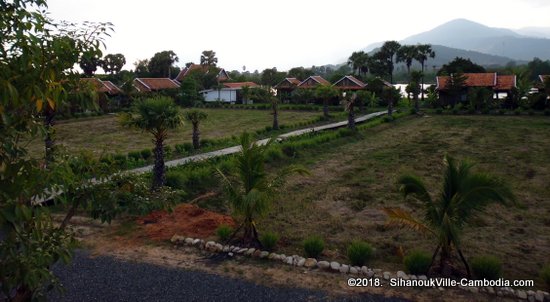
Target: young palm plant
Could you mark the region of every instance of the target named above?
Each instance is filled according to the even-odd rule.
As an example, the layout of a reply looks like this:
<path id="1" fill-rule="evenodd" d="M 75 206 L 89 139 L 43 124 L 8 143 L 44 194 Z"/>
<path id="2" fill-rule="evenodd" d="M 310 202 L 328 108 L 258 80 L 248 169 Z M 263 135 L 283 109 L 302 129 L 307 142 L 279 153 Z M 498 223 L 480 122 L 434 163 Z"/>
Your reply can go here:
<path id="1" fill-rule="evenodd" d="M 190 122 L 191 122 L 193 130 L 192 135 L 192 141 L 194 149 L 199 149 L 200 147 L 200 134 L 199 125 L 201 121 L 206 120 L 208 116 L 206 112 L 201 111 L 197 110 L 190 110 L 185 113 L 185 119 Z"/>
<path id="2" fill-rule="evenodd" d="M 357 97 L 357 93 L 353 92 L 347 92 L 344 97 L 343 100 L 346 110 L 348 113 L 348 122 L 347 127 L 352 130 L 356 130 L 355 119 L 355 104 L 358 100 Z"/>
<path id="3" fill-rule="evenodd" d="M 243 133 L 240 138 L 242 151 L 236 157 L 237 166 L 236 164 L 237 172 L 235 176 L 230 178 L 218 169 L 218 172 L 224 182 L 226 191 L 234 214 L 241 222 L 239 226 L 235 231 L 232 237 L 242 229 L 243 231 L 243 244 L 257 246 L 261 247 L 256 226 L 255 219 L 264 215 L 269 211 L 270 205 L 274 197 L 278 190 L 285 182 L 286 177 L 293 173 L 308 174 L 308 171 L 302 168 L 294 166 L 288 166 L 279 171 L 276 175 L 272 177 L 266 172 L 264 167 L 265 159 L 265 154 L 271 143 L 270 141 L 263 145 L 256 144 L 251 135 L 247 133 Z"/>
<path id="4" fill-rule="evenodd" d="M 469 266 L 461 250 L 461 238 L 463 229 L 468 223 L 470 218 L 477 213 L 483 213 L 487 205 L 494 202 L 506 205 L 517 202 L 509 186 L 502 181 L 488 174 L 476 173 L 471 171 L 473 165 L 465 161 L 458 163 L 451 157 L 445 156 L 444 161 L 445 165 L 444 178 L 442 190 L 437 199 L 433 199 L 422 180 L 415 176 L 404 175 L 399 178 L 398 183 L 405 198 L 410 195 L 418 202 L 413 204 L 424 211 L 424 220 L 417 220 L 408 212 L 399 208 L 384 208 L 385 213 L 389 216 L 389 223 L 408 228 L 435 237 L 437 241 L 437 246 L 432 258 L 431 267 L 439 253 L 440 259 L 439 272 L 447 276 L 451 274 L 453 250 L 456 250 L 466 269 L 468 277 L 471 277 Z"/>
<path id="5" fill-rule="evenodd" d="M 155 97 L 143 100 L 136 103 L 131 113 L 125 113 L 120 116 L 120 120 L 122 125 L 139 128 L 152 134 L 154 138 L 153 141 L 155 143 L 154 154 L 155 159 L 153 173 L 152 190 L 158 189 L 164 185 L 165 179 L 164 148 L 164 141 L 166 140 L 169 129 L 175 129 L 183 123 L 183 119 L 179 109 L 171 98 L 167 97 Z"/>

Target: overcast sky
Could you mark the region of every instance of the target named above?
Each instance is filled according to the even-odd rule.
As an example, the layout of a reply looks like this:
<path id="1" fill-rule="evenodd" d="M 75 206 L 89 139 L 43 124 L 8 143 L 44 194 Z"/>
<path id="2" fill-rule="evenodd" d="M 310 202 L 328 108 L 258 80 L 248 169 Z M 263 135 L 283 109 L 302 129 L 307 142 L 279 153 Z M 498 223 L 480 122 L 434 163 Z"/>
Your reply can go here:
<path id="1" fill-rule="evenodd" d="M 51 18 L 75 22 L 84 21 L 113 22 L 116 31 L 107 40 L 107 53 L 123 53 L 127 60 L 126 69 L 132 69 L 135 60 L 150 58 L 158 51 L 173 50 L 179 57 L 179 67 L 188 62 L 199 63 L 202 50 L 214 50 L 219 60 L 218 65 L 229 70 L 242 70 L 243 66 L 251 71 L 274 67 L 284 71 L 295 66 L 309 66 L 343 62 L 352 52 L 376 42 L 402 39 L 414 34 L 429 30 L 452 19 L 464 18 L 490 26 L 515 29 L 534 26 L 550 27 L 550 0 L 415 0 L 372 1 L 362 0 L 338 0 L 330 1 L 308 0 L 280 0 L 276 1 L 246 0 L 183 0 L 177 1 L 161 0 L 147 1 L 133 0 L 48 0 Z"/>

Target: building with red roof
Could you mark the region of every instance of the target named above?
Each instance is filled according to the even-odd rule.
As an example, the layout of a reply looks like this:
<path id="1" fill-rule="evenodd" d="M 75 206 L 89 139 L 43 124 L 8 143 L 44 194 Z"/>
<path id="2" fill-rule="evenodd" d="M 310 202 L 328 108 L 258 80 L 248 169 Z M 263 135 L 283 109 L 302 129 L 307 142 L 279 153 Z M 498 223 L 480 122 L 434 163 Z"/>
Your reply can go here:
<path id="1" fill-rule="evenodd" d="M 298 84 L 297 87 L 306 89 L 318 87 L 316 86 L 320 85 L 331 85 L 331 83 L 320 76 L 311 76 L 306 79 Z"/>
<path id="2" fill-rule="evenodd" d="M 187 77 L 197 72 L 206 74 L 213 71 L 217 72 L 216 79 L 219 82 L 224 82 L 230 80 L 229 74 L 222 68 L 214 67 L 210 68 L 207 66 L 196 64 L 191 64 L 190 66 L 186 67 L 179 72 L 175 79 L 176 81 L 181 82 Z"/>
<path id="3" fill-rule="evenodd" d="M 333 86 L 341 90 L 360 90 L 365 89 L 367 85 L 363 82 L 351 75 L 348 75 L 343 77 L 334 83 Z"/>
<path id="4" fill-rule="evenodd" d="M 149 92 L 154 92 L 163 90 L 176 89 L 180 88 L 180 84 L 176 81 L 169 78 L 135 78 L 133 82 L 133 86 L 135 87 L 137 91 L 142 93 Z"/>
<path id="5" fill-rule="evenodd" d="M 496 100 L 502 92 L 506 94 L 506 98 L 510 98 L 512 91 L 516 86 L 516 75 L 497 75 L 497 73 L 463 73 L 464 81 L 463 86 L 453 87 L 453 82 L 456 76 L 456 74 L 449 76 L 437 76 L 436 79 L 437 84 L 436 89 L 439 95 L 440 100 L 444 103 L 448 103 L 453 104 L 457 101 L 466 101 L 468 93 L 471 88 L 485 88 L 493 92 L 493 96 Z M 452 89 L 458 89 L 461 91 L 458 96 L 452 94 Z"/>

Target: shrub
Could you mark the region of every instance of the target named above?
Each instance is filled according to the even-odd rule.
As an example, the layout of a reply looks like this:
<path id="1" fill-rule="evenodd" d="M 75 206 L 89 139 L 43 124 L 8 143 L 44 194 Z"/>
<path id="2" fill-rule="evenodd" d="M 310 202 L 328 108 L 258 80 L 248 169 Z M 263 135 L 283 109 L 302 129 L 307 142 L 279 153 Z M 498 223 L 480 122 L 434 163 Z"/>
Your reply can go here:
<path id="1" fill-rule="evenodd" d="M 456 115 L 460 112 L 459 111 L 457 108 L 453 108 L 452 110 L 452 114 L 455 115 Z"/>
<path id="2" fill-rule="evenodd" d="M 164 148 L 164 153 L 167 158 L 171 156 L 172 154 L 172 147 L 168 145 L 165 145 Z"/>
<path id="3" fill-rule="evenodd" d="M 166 172 L 166 185 L 172 188 L 176 189 L 180 189 L 184 190 L 186 188 L 186 184 L 187 178 L 181 171 L 174 170 L 170 170 Z"/>
<path id="4" fill-rule="evenodd" d="M 370 244 L 362 241 L 353 241 L 349 246 L 347 251 L 347 255 L 351 265 L 356 266 L 363 266 L 371 257 L 373 253 L 373 250 Z"/>
<path id="5" fill-rule="evenodd" d="M 181 144 L 176 144 L 175 147 L 175 151 L 179 154 L 181 155 L 186 154 L 193 150 L 193 145 L 190 143 L 185 143 Z"/>
<path id="6" fill-rule="evenodd" d="M 280 147 L 272 147 L 267 150 L 265 155 L 266 159 L 266 161 L 270 162 L 283 158 L 283 153 Z"/>
<path id="7" fill-rule="evenodd" d="M 267 251 L 273 251 L 280 237 L 276 234 L 271 232 L 265 232 L 259 238 L 262 245 Z"/>
<path id="8" fill-rule="evenodd" d="M 501 275 L 501 264 L 500 260 L 496 257 L 492 256 L 480 256 L 473 259 L 471 263 L 473 272 L 476 278 L 480 279 L 497 280 Z"/>
<path id="9" fill-rule="evenodd" d="M 540 274 L 541 279 L 544 281 L 545 285 L 549 290 L 550 288 L 550 264 L 548 264 L 542 268 Z"/>
<path id="10" fill-rule="evenodd" d="M 383 122 L 390 122 L 394 120 L 395 119 L 391 116 L 386 115 L 385 117 L 384 115 Z"/>
<path id="11" fill-rule="evenodd" d="M 482 114 L 486 114 L 485 115 L 490 113 L 490 110 L 488 108 L 484 108 L 482 111 Z"/>
<path id="12" fill-rule="evenodd" d="M 520 115 L 521 114 L 521 110 L 522 109 L 518 108 L 514 110 L 514 114 L 516 115 Z"/>
<path id="13" fill-rule="evenodd" d="M 140 151 L 141 157 L 146 160 L 148 160 L 150 157 L 151 159 L 152 153 L 151 149 L 144 149 Z"/>
<path id="14" fill-rule="evenodd" d="M 202 139 L 201 141 L 201 145 L 204 146 L 204 147 L 213 145 L 213 141 L 209 139 Z"/>
<path id="15" fill-rule="evenodd" d="M 126 167 L 127 162 L 127 158 L 126 155 L 122 154 L 114 154 L 113 157 L 114 163 L 118 166 L 122 168 L 122 167 Z"/>
<path id="16" fill-rule="evenodd" d="M 132 152 L 128 152 L 128 158 L 132 159 L 136 161 L 142 158 L 141 153 L 138 151 L 130 151 Z"/>
<path id="17" fill-rule="evenodd" d="M 294 157 L 296 154 L 298 149 L 296 143 L 286 143 L 288 144 L 284 144 L 281 149 L 284 154 L 289 157 Z"/>
<path id="18" fill-rule="evenodd" d="M 437 115 L 438 114 L 442 114 L 443 113 L 443 109 L 439 108 L 437 109 L 436 110 Z"/>
<path id="19" fill-rule="evenodd" d="M 504 115 L 505 114 L 505 110 L 501 109 L 499 110 L 498 111 L 499 116 L 500 115 Z"/>
<path id="20" fill-rule="evenodd" d="M 306 239 L 303 244 L 305 255 L 310 258 L 318 258 L 324 250 L 325 244 L 323 239 L 319 237 L 315 236 Z"/>
<path id="21" fill-rule="evenodd" d="M 227 225 L 223 224 L 220 224 L 216 230 L 216 234 L 220 240 L 224 242 L 227 241 L 233 232 L 233 228 Z"/>
<path id="22" fill-rule="evenodd" d="M 406 269 L 408 273 L 416 275 L 427 275 L 431 262 L 431 256 L 427 253 L 423 251 L 416 250 L 405 256 L 403 261 Z"/>

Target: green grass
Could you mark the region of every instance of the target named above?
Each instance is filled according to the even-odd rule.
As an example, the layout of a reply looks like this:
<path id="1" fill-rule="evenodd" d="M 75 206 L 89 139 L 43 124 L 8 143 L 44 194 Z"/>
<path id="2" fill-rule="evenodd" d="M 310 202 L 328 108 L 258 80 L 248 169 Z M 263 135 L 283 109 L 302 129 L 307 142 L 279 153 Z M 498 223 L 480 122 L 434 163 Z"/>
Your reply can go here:
<path id="1" fill-rule="evenodd" d="M 435 116 L 421 118 L 409 117 L 362 131 L 359 135 L 341 138 L 299 152 L 293 162 L 306 165 L 313 174 L 309 177 L 293 176 L 276 201 L 269 216 L 258 222 L 258 226 L 285 235 L 280 239 L 287 244 L 281 251 L 286 254 L 301 253 L 302 241 L 312 235 L 322 236 L 326 241 L 325 255 L 345 261 L 347 245 L 355 239 L 371 242 L 377 253 L 371 265 L 378 268 L 398 270 L 402 269 L 401 247 L 406 252 L 418 248 L 430 252 L 435 249 L 435 241 L 410 231 L 385 227 L 386 217 L 381 210 L 382 205 L 408 207 L 399 193 L 396 184 L 397 177 L 404 173 L 412 173 L 424 178 L 433 195 L 439 193 L 443 163 L 443 155 L 447 153 L 459 159 L 469 159 L 477 164 L 474 169 L 498 175 L 510 183 L 523 206 L 518 208 L 508 208 L 494 205 L 487 207 L 487 213 L 474 219 L 464 232 L 463 251 L 468 259 L 485 254 L 492 254 L 503 260 L 503 276 L 508 279 L 537 278 L 541 266 L 548 261 L 550 246 L 550 163 L 550 118 L 540 116 Z M 411 209 L 416 217 L 420 217 L 419 210 Z"/>
<path id="2" fill-rule="evenodd" d="M 74 152 L 81 150 L 89 150 L 98 155 L 102 153 L 121 153 L 125 154 L 130 151 L 137 151 L 147 148 L 154 148 L 150 134 L 141 132 L 140 130 L 125 128 L 119 125 L 117 117 L 113 115 L 99 117 L 61 121 L 55 126 L 55 135 L 57 143 L 66 147 L 69 151 Z M 208 119 L 202 123 L 200 128 L 202 139 L 215 139 L 236 136 L 245 131 L 252 132 L 272 125 L 272 116 L 269 111 L 245 110 L 201 109 L 209 114 Z M 320 112 L 303 112 L 281 111 L 279 115 L 279 125 L 289 125 L 309 121 L 319 116 Z M 170 132 L 166 144 L 172 146 L 191 141 L 192 128 L 189 122 L 182 127 Z M 43 142 L 34 139 L 30 146 L 30 153 L 34 155 L 41 155 L 43 148 Z"/>

